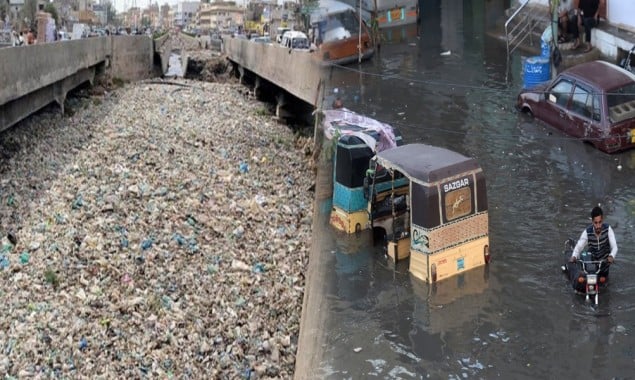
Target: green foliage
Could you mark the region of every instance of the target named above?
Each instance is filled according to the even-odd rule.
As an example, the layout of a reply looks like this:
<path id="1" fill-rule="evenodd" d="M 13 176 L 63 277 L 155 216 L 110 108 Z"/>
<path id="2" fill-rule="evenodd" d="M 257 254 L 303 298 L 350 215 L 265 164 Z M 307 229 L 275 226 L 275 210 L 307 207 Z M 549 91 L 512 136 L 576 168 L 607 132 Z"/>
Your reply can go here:
<path id="1" fill-rule="evenodd" d="M 115 8 L 110 0 L 106 0 L 105 5 L 106 12 L 107 18 L 107 22 L 108 24 L 112 24 L 116 17 L 117 16 Z"/>
<path id="2" fill-rule="evenodd" d="M 27 26 L 33 30 L 37 29 L 36 28 L 36 15 L 38 8 L 37 9 L 38 0 L 25 0 L 25 2 L 22 11 L 23 18 L 27 18 L 28 20 Z"/>
<path id="3" fill-rule="evenodd" d="M 4 1 L 0 0 L 0 19 L 1 21 L 5 21 L 5 18 L 9 10 L 9 3 Z"/>
<path id="4" fill-rule="evenodd" d="M 61 24 L 60 23 L 59 15 L 57 9 L 54 5 L 53 3 L 48 3 L 44 8 L 44 12 L 51 14 L 51 17 L 55 20 L 55 24 L 57 25 Z"/>

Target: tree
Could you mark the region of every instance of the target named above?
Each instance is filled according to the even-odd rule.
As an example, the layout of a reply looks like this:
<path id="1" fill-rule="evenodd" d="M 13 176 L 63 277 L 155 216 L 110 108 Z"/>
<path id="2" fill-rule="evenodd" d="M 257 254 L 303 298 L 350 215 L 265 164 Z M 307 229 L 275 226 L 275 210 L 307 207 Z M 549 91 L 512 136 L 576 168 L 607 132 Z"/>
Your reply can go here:
<path id="1" fill-rule="evenodd" d="M 23 19 L 26 19 L 27 27 L 28 27 L 34 30 L 36 29 L 36 14 L 38 10 L 37 5 L 38 7 L 37 0 L 25 0 L 25 2 L 22 11 Z"/>
<path id="2" fill-rule="evenodd" d="M 59 26 L 60 22 L 58 13 L 57 8 L 52 4 L 54 3 L 48 3 L 44 8 L 44 12 L 51 14 L 51 16 L 55 21 L 56 26 Z"/>
<path id="3" fill-rule="evenodd" d="M 8 0 L 0 0 L 0 19 L 1 21 L 5 21 L 6 19 L 6 17 L 9 11 L 9 4 Z"/>
<path id="4" fill-rule="evenodd" d="M 107 0 L 105 3 L 106 15 L 107 18 L 106 23 L 109 24 L 113 24 L 115 19 L 116 19 L 116 10 L 111 1 Z"/>

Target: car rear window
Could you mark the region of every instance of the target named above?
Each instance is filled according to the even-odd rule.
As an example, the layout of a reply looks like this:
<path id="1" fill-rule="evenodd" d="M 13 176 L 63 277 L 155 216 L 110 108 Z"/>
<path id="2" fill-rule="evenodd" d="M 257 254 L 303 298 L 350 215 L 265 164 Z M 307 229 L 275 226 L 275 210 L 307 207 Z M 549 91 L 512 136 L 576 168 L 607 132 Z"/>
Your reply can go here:
<path id="1" fill-rule="evenodd" d="M 617 122 L 635 117 L 635 82 L 612 91 L 607 94 L 607 103 L 609 110 L 609 116 L 613 122 Z"/>

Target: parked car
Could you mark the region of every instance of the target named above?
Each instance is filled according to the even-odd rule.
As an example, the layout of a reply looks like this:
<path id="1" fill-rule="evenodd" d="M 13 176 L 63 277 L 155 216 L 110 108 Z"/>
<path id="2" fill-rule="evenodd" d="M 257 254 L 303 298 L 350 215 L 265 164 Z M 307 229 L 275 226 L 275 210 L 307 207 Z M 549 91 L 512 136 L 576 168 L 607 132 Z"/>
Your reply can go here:
<path id="1" fill-rule="evenodd" d="M 522 91 L 518 96 L 516 105 L 518 109 L 572 136 L 580 139 L 607 153 L 614 153 L 635 147 L 635 75 L 613 64 L 598 60 L 577 65 L 566 70 L 550 81 Z"/>
<path id="2" fill-rule="evenodd" d="M 290 28 L 282 27 L 278 27 L 276 30 L 276 41 L 279 45 L 281 43 L 283 35 L 288 31 L 290 31 Z"/>
<path id="3" fill-rule="evenodd" d="M 268 36 L 259 36 L 251 39 L 252 42 L 258 43 L 262 43 L 267 44 L 271 43 L 271 38 Z"/>
<path id="4" fill-rule="evenodd" d="M 295 31 L 288 31 L 284 33 L 280 45 L 286 48 L 297 50 L 310 50 L 310 43 L 308 37 L 303 32 Z"/>

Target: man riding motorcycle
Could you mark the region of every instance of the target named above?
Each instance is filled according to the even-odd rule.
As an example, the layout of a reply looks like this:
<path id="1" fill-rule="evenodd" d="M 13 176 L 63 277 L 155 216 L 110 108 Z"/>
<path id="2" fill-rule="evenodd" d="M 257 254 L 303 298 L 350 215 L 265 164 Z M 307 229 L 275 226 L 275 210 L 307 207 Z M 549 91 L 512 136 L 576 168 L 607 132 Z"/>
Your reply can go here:
<path id="1" fill-rule="evenodd" d="M 605 261 L 611 264 L 614 262 L 618 249 L 614 233 L 612 228 L 607 223 L 603 223 L 603 211 L 598 205 L 591 210 L 592 224 L 583 231 L 571 255 L 567 268 L 572 285 L 577 291 L 584 291 L 584 286 L 578 282 L 573 280 L 577 278 L 580 269 L 576 262 L 580 257 L 582 251 L 587 246 L 591 261 Z M 599 274 L 608 280 L 609 270 L 609 265 L 605 264 Z"/>

